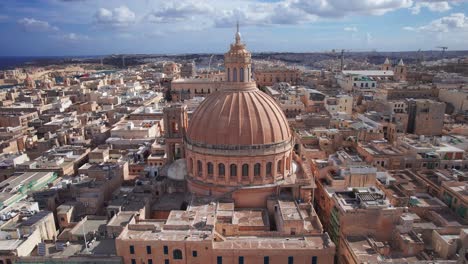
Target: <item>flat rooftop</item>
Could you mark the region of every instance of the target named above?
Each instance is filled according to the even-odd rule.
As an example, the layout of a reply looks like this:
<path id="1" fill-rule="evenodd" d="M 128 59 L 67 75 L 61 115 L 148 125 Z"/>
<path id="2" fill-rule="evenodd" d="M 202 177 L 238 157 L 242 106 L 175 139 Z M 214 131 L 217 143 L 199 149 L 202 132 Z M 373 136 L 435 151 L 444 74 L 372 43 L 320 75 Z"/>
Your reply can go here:
<path id="1" fill-rule="evenodd" d="M 286 221 L 289 220 L 302 220 L 301 215 L 294 201 L 283 201 L 279 200 L 278 203 L 281 213 L 282 218 Z"/>
<path id="2" fill-rule="evenodd" d="M 326 240 L 321 234 L 316 236 L 298 237 L 284 237 L 280 238 L 276 237 L 257 237 L 253 236 L 233 237 L 229 237 L 227 240 L 219 242 L 213 242 L 213 249 L 234 249 L 251 250 L 255 251 L 265 249 L 271 250 L 274 249 L 282 250 L 280 249 L 289 250 L 299 250 L 323 249 L 329 247 Z"/>
<path id="3" fill-rule="evenodd" d="M 260 227 L 269 227 L 269 223 L 267 214 L 266 214 L 265 210 L 261 209 L 257 209 L 259 210 L 243 210 L 235 211 L 233 215 L 232 224 L 239 225 L 239 226 Z"/>

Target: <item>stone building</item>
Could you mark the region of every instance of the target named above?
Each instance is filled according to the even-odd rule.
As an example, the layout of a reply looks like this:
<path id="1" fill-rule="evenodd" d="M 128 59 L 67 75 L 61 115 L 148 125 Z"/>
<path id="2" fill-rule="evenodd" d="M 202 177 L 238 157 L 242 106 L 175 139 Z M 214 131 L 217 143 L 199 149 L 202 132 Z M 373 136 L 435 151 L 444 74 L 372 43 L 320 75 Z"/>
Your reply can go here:
<path id="1" fill-rule="evenodd" d="M 180 68 L 180 74 L 182 78 L 189 78 L 194 77 L 196 73 L 196 69 L 195 62 L 193 61 L 191 62 L 183 63 Z"/>
<path id="2" fill-rule="evenodd" d="M 254 72 L 256 84 L 260 87 L 267 86 L 271 86 L 279 82 L 286 82 L 295 85 L 299 83 L 301 72 L 297 69 L 291 69 L 284 67 L 276 67 L 274 68 L 256 69 Z"/>
<path id="3" fill-rule="evenodd" d="M 437 102 L 430 100 L 426 100 L 421 99 L 417 100 L 408 100 L 408 121 L 407 132 L 412 133 L 418 135 L 433 136 L 437 135 L 441 135 L 444 123 L 445 107 L 446 109 L 445 103 Z"/>

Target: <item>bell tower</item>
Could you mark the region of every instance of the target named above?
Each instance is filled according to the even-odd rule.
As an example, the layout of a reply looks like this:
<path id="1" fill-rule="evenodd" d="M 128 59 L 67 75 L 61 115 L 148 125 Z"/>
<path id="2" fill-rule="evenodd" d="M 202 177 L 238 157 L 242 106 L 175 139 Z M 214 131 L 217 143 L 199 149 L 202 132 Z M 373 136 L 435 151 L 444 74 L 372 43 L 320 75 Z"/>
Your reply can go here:
<path id="1" fill-rule="evenodd" d="M 381 70 L 384 71 L 388 71 L 392 70 L 392 65 L 389 59 L 387 57 L 384 62 L 381 66 Z"/>
<path id="2" fill-rule="evenodd" d="M 407 68 L 402 59 L 401 58 L 399 62 L 396 67 L 395 65 L 394 74 L 395 80 L 400 81 L 406 81 L 407 73 Z"/>
<path id="3" fill-rule="evenodd" d="M 165 146 L 167 158 L 168 163 L 180 158 L 185 158 L 185 151 L 183 142 L 186 132 L 188 126 L 188 122 L 187 105 L 172 105 L 163 109 L 164 122 L 165 140 Z"/>

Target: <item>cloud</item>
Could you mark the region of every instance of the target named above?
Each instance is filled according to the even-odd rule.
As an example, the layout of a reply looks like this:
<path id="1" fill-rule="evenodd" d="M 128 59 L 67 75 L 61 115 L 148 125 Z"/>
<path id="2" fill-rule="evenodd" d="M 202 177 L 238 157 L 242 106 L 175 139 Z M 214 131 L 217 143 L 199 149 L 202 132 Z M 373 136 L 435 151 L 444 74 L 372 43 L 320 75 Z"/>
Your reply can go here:
<path id="1" fill-rule="evenodd" d="M 213 11 L 214 11 L 212 7 L 206 3 L 193 1 L 186 1 L 182 2 L 167 4 L 163 5 L 160 9 L 154 10 L 148 14 L 147 14 L 146 18 L 149 22 L 158 23 L 164 23 L 179 22 L 183 21 L 192 20 L 196 17 L 205 16 L 205 15 L 214 14 Z"/>
<path id="2" fill-rule="evenodd" d="M 404 8 L 408 8 L 412 6 L 413 0 L 338 0 L 291 0 L 292 6 L 303 10 L 309 14 L 324 17 L 342 17 L 350 15 L 382 15 L 389 12 Z"/>
<path id="3" fill-rule="evenodd" d="M 357 32 L 358 31 L 357 27 L 353 26 L 349 27 L 344 27 L 344 31 L 353 32 Z"/>
<path id="4" fill-rule="evenodd" d="M 420 32 L 428 32 L 437 33 L 457 31 L 461 31 L 468 30 L 468 17 L 466 17 L 464 13 L 453 13 L 448 16 L 443 17 L 435 20 L 426 25 L 417 27 L 407 26 L 403 28 L 404 30 Z"/>
<path id="5" fill-rule="evenodd" d="M 301 24 L 313 22 L 320 18 L 333 18 L 342 17 L 350 15 L 381 15 L 399 9 L 413 7 L 413 0 L 304 0 L 283 0 L 272 2 L 245 1 L 244 4 L 233 5 L 219 4 L 215 5 L 208 2 L 190 0 L 186 0 L 176 4 L 174 3 L 166 4 L 159 8 L 150 12 L 145 16 L 145 20 L 154 23 L 178 23 L 182 22 L 195 23 L 202 21 L 215 27 L 232 27 L 238 21 L 245 26 L 288 25 Z"/>
<path id="6" fill-rule="evenodd" d="M 46 32 L 59 31 L 58 27 L 50 25 L 48 22 L 34 19 L 35 18 L 24 18 L 17 21 L 17 24 L 21 27 L 23 31 L 28 32 Z"/>
<path id="7" fill-rule="evenodd" d="M 432 1 L 430 2 L 419 2 L 415 3 L 413 7 L 410 8 L 412 14 L 419 14 L 422 8 L 426 8 L 431 11 L 434 12 L 445 12 L 451 9 L 451 7 L 448 1 Z"/>
<path id="8" fill-rule="evenodd" d="M 270 3 L 255 3 L 239 8 L 228 10 L 223 10 L 220 12 L 216 12 L 216 16 L 214 18 L 214 27 L 233 27 L 238 20 L 244 26 L 256 26 L 279 25 L 290 25 L 307 23 L 317 20 L 317 16 L 309 14 L 293 6 L 287 0 L 282 2 Z"/>
<path id="9" fill-rule="evenodd" d="M 125 28 L 135 23 L 136 21 L 136 16 L 134 12 L 130 10 L 127 6 L 121 6 L 111 10 L 103 8 L 101 8 L 95 13 L 94 17 L 96 25 L 104 26 L 108 26 L 114 28 Z"/>
<path id="10" fill-rule="evenodd" d="M 65 41 L 72 42 L 80 41 L 84 40 L 88 40 L 89 38 L 88 36 L 74 33 L 67 33 L 69 34 L 64 34 L 59 36 L 60 39 Z"/>
<path id="11" fill-rule="evenodd" d="M 0 13 L 0 21 L 3 21 L 8 20 L 9 17 L 6 15 L 1 15 Z"/>

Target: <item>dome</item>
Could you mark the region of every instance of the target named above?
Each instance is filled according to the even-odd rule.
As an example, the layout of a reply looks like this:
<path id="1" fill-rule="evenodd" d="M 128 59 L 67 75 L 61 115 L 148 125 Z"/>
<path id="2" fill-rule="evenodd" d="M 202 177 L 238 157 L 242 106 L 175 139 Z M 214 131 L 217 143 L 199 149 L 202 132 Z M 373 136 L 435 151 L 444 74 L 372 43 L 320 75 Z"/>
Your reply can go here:
<path id="1" fill-rule="evenodd" d="M 287 142 L 291 140 L 291 134 L 287 120 L 283 112 L 273 99 L 259 90 L 254 85 L 249 89 L 225 89 L 212 94 L 203 101 L 192 116 L 187 133 L 187 139 L 193 143 L 199 143 L 213 145 L 242 146 L 259 145 Z"/>

